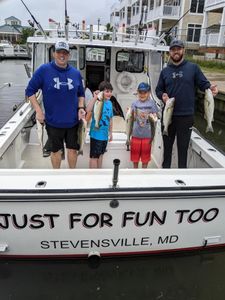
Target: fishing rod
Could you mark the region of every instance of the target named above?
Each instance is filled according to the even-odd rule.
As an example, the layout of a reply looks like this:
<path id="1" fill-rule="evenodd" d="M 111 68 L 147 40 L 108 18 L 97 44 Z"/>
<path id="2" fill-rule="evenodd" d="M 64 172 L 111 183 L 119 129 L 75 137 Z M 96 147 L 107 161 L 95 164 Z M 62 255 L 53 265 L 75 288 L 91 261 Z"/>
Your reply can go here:
<path id="1" fill-rule="evenodd" d="M 69 17 L 67 13 L 67 0 L 65 0 L 65 34 L 66 40 L 68 40 L 68 36 L 69 26 L 70 20 L 69 22 Z"/>
<path id="2" fill-rule="evenodd" d="M 41 25 L 32 14 L 30 10 L 29 10 L 27 6 L 24 2 L 23 0 L 20 0 L 30 15 L 33 20 L 37 26 L 38 28 L 46 39 L 47 39 L 47 36 L 43 29 Z"/>
<path id="3" fill-rule="evenodd" d="M 174 25 L 169 28 L 166 32 L 162 33 L 158 40 L 156 40 L 155 46 L 156 46 L 169 34 L 172 30 L 180 21 L 181 20 L 185 17 L 186 14 L 188 14 L 191 8 L 189 8 L 175 23 Z"/>

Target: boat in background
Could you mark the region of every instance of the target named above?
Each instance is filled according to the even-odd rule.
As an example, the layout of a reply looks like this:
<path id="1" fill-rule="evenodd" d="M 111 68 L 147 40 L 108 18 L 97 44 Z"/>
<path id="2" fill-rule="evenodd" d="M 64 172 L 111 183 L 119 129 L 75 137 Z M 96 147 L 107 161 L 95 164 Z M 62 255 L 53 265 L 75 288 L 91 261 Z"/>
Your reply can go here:
<path id="1" fill-rule="evenodd" d="M 6 57 L 14 55 L 14 48 L 12 44 L 7 40 L 1 40 L 0 43 L 0 57 Z"/>
<path id="2" fill-rule="evenodd" d="M 33 120 L 34 110 L 28 101 L 24 103 L 0 131 L 0 258 L 61 258 L 145 254 L 203 249 L 225 246 L 225 155 L 193 130 L 189 150 L 188 169 L 177 169 L 176 162 L 177 155 L 175 148 L 173 154 L 173 165 L 171 169 L 161 169 L 163 148 L 160 119 L 158 119 L 152 149 L 152 159 L 148 169 L 133 169 L 130 160 L 130 155 L 126 148 L 125 120 L 119 116 L 114 116 L 113 141 L 109 143 L 107 151 L 104 156 L 103 169 L 99 170 L 88 169 L 89 136 L 84 147 L 84 156 L 78 158 L 77 169 L 69 171 L 64 160 L 61 170 L 52 170 L 50 159 L 42 157 L 41 143 L 39 138 L 40 132 Z M 163 40 L 156 36 L 128 35 L 124 33 L 94 32 L 91 26 L 89 31 L 71 31 L 66 32 L 50 29 L 47 35 L 42 36 L 37 33 L 34 37 L 28 38 L 28 44 L 32 51 L 31 67 L 33 72 L 43 63 L 51 62 L 55 41 L 67 39 L 71 50 L 70 64 L 78 68 L 92 90 L 97 89 L 99 82 L 108 79 L 114 87 L 114 94 L 121 106 L 124 113 L 134 100 L 138 82 L 148 81 L 152 88 L 152 95 L 161 111 L 161 103 L 154 91 L 168 48 Z M 41 104 L 42 99 L 40 91 L 37 96 Z"/>
<path id="3" fill-rule="evenodd" d="M 0 43 L 0 59 L 18 59 L 16 58 L 25 59 L 30 59 L 29 54 L 27 50 L 24 46 L 20 45 L 19 44 L 14 46 L 12 43 L 7 40 L 1 40 Z"/>

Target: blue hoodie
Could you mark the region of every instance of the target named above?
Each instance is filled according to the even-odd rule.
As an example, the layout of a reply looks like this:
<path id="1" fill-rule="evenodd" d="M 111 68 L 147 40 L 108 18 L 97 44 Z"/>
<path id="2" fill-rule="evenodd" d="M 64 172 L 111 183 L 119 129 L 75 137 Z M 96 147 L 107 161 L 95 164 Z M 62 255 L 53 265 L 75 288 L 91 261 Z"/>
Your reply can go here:
<path id="1" fill-rule="evenodd" d="M 170 98 L 175 96 L 175 105 L 173 115 L 178 116 L 185 116 L 194 114 L 195 100 L 195 94 L 197 86 L 201 91 L 204 91 L 210 87 L 210 82 L 206 78 L 200 69 L 197 65 L 185 60 L 179 65 L 170 64 L 165 68 L 161 72 L 158 83 L 156 89 L 156 93 L 158 98 L 162 99 L 162 94 L 167 93 Z"/>
<path id="2" fill-rule="evenodd" d="M 71 128 L 78 123 L 78 97 L 84 97 L 84 92 L 81 75 L 79 71 L 73 67 L 69 65 L 64 69 L 57 66 L 54 61 L 46 64 L 41 65 L 35 72 L 27 87 L 26 92 L 26 96 L 29 97 L 33 95 L 40 89 L 42 90 L 44 107 L 45 109 L 45 122 L 49 125 L 58 128 Z"/>

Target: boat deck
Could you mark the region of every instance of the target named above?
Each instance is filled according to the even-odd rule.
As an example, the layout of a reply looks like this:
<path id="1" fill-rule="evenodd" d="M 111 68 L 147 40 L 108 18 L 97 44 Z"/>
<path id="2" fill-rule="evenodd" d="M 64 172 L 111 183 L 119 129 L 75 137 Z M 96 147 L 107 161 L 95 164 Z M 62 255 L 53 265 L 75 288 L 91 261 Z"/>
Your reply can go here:
<path id="1" fill-rule="evenodd" d="M 130 151 L 127 151 L 125 143 L 126 141 L 125 126 L 125 122 L 123 118 L 119 117 L 113 117 L 113 141 L 108 143 L 107 151 L 104 155 L 103 162 L 103 168 L 110 169 L 113 167 L 113 159 L 120 159 L 121 162 L 120 165 L 121 168 L 133 168 L 132 162 L 130 160 Z M 41 145 L 39 140 L 36 126 L 34 126 L 31 131 L 30 138 L 30 142 L 24 151 L 22 157 L 23 162 L 22 167 L 24 169 L 52 169 L 51 161 L 50 157 L 43 157 Z M 85 140 L 83 155 L 78 155 L 77 166 L 78 169 L 85 169 L 89 168 L 89 159 L 90 143 L 89 132 L 87 132 L 86 141 Z M 66 157 L 61 164 L 61 168 L 64 169 L 68 168 Z M 156 168 L 156 165 L 153 158 L 149 165 L 149 168 Z M 44 135 L 44 141 L 48 140 L 47 139 L 46 132 Z"/>

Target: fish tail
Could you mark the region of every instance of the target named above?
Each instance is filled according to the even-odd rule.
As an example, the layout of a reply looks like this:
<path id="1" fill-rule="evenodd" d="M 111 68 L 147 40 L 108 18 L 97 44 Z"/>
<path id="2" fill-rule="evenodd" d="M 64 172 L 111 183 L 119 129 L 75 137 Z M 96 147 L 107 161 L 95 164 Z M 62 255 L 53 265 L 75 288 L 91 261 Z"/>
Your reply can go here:
<path id="1" fill-rule="evenodd" d="M 168 136 L 168 131 L 167 130 L 163 130 L 163 133 L 161 134 Z"/>
<path id="2" fill-rule="evenodd" d="M 208 125 L 206 128 L 206 134 L 208 132 L 212 132 L 213 134 L 214 131 L 212 125 Z"/>
<path id="3" fill-rule="evenodd" d="M 79 150 L 78 153 L 78 155 L 83 155 L 83 150 Z"/>

